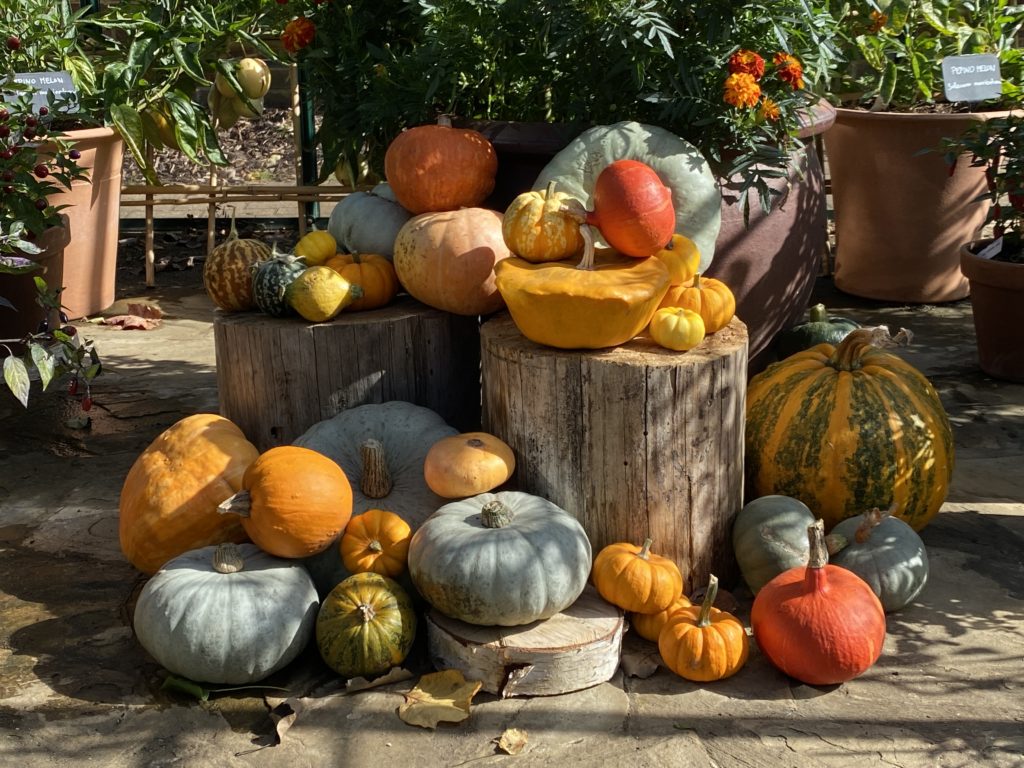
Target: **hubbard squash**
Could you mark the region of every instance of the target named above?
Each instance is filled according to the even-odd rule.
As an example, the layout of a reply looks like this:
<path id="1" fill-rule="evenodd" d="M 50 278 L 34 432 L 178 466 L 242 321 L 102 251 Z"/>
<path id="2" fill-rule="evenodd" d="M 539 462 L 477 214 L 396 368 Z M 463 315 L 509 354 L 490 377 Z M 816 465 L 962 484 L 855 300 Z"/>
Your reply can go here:
<path id="1" fill-rule="evenodd" d="M 598 228 L 604 238 L 615 250 L 624 255 L 639 258 L 647 258 L 662 250 L 671 239 L 675 223 L 671 192 L 649 166 L 636 160 L 623 159 L 612 162 L 597 175 L 593 195 L 593 209 L 586 214 L 586 222 Z"/>
<path id="2" fill-rule="evenodd" d="M 329 218 L 328 231 L 335 237 L 339 249 L 344 252 L 380 254 L 389 260 L 393 258 L 395 240 L 400 229 L 413 215 L 400 206 L 388 184 L 382 182 L 368 192 L 359 191 L 349 194 L 334 207 Z"/>
<path id="3" fill-rule="evenodd" d="M 218 505 L 241 488 L 244 472 L 260 453 L 233 422 L 215 414 L 194 414 L 181 420 L 163 432 L 136 458 L 123 483 L 119 503 L 119 535 L 122 552 L 131 564 L 146 574 L 153 574 L 167 561 L 190 550 L 228 541 L 242 542 L 247 537 L 239 519 L 218 514 Z"/>
<path id="4" fill-rule="evenodd" d="M 894 514 L 919 531 L 935 516 L 945 499 L 952 475 L 954 454 L 951 426 L 937 393 L 925 377 L 906 361 L 876 345 L 896 343 L 885 329 L 860 329 L 849 334 L 836 348 L 824 343 L 774 364 L 752 379 L 748 385 L 745 447 L 747 487 L 753 496 L 779 494 L 798 498 L 824 519 L 827 531 L 842 520 L 859 514 L 866 506 L 895 507 Z"/>
<path id="5" fill-rule="evenodd" d="M 810 509 L 798 499 L 780 495 L 769 495 L 752 500 L 739 511 L 733 524 L 732 539 L 735 556 L 744 579 L 754 596 L 765 584 L 780 573 L 806 563 L 809 551 L 807 528 L 815 519 Z"/>

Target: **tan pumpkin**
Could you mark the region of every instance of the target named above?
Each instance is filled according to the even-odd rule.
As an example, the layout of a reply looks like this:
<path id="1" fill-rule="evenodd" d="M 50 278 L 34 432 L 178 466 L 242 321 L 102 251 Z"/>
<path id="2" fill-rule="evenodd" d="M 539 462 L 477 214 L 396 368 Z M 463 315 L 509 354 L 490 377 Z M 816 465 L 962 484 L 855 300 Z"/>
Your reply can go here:
<path id="1" fill-rule="evenodd" d="M 400 575 L 406 568 L 409 545 L 412 534 L 411 526 L 394 512 L 378 509 L 370 509 L 350 519 L 339 544 L 342 561 L 346 568 L 353 573 L 370 572 L 394 578 Z"/>
<path id="2" fill-rule="evenodd" d="M 376 254 L 337 254 L 326 261 L 325 265 L 337 272 L 351 284 L 359 286 L 362 291 L 362 297 L 357 299 L 347 306 L 347 311 L 360 311 L 374 309 L 387 305 L 396 296 L 399 285 L 393 264 L 386 257 Z"/>
<path id="3" fill-rule="evenodd" d="M 502 308 L 504 302 L 495 284 L 495 265 L 511 255 L 502 235 L 502 214 L 488 209 L 470 207 L 454 211 L 421 214 L 408 221 L 398 233 L 395 244 L 394 265 L 399 281 L 411 295 L 429 306 L 456 314 L 473 316 L 490 314 Z"/>
<path id="4" fill-rule="evenodd" d="M 493 146 L 482 134 L 473 130 L 453 128 L 447 116 L 442 116 L 436 125 L 419 126 L 402 132 L 390 144 L 385 154 L 385 170 L 386 178 L 398 202 L 406 209 L 415 214 L 455 210 L 460 208 L 479 206 L 493 190 L 497 168 L 497 157 Z"/>
<path id="5" fill-rule="evenodd" d="M 271 258 L 271 248 L 259 240 L 239 238 L 233 214 L 227 239 L 211 251 L 204 264 L 203 279 L 206 292 L 217 307 L 223 310 L 233 312 L 250 310 L 256 308 L 252 287 L 252 275 L 255 265 Z"/>
<path id="6" fill-rule="evenodd" d="M 229 541 L 242 542 L 247 537 L 239 519 L 218 514 L 218 505 L 241 488 L 244 472 L 260 453 L 234 423 L 218 415 L 202 413 L 186 417 L 164 431 L 136 458 L 122 486 L 119 504 L 119 535 L 122 552 L 131 564 L 146 574 L 153 574 L 168 561 L 190 550 Z"/>
<path id="7" fill-rule="evenodd" d="M 732 291 L 721 281 L 696 274 L 691 281 L 679 286 L 671 287 L 659 307 L 675 307 L 692 310 L 701 316 L 707 334 L 712 334 L 729 324 L 736 312 L 736 302 Z"/>
<path id="8" fill-rule="evenodd" d="M 427 485 L 435 493 L 445 498 L 464 498 L 493 490 L 510 479 L 515 469 L 515 458 L 512 449 L 496 436 L 483 432 L 471 432 L 444 438 L 435 442 L 428 452 L 424 461 L 424 474 Z"/>
<path id="9" fill-rule="evenodd" d="M 577 220 L 564 212 L 563 207 L 571 198 L 567 194 L 555 191 L 556 181 L 551 181 L 543 191 L 528 191 L 517 196 L 505 211 L 503 222 L 503 234 L 505 241 L 512 253 L 530 262 L 536 263 L 575 258 L 583 254 L 584 242 Z"/>

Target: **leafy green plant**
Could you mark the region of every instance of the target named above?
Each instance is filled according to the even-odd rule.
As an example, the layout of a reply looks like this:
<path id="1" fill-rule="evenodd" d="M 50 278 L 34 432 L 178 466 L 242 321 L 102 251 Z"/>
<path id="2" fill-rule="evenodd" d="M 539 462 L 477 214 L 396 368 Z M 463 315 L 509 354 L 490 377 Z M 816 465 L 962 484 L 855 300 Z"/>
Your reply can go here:
<path id="1" fill-rule="evenodd" d="M 1003 102 L 1020 102 L 1024 58 L 1014 42 L 1024 20 L 1024 8 L 1009 0 L 827 0 L 816 4 L 818 12 L 832 16 L 837 23 L 837 40 L 845 62 L 830 88 L 837 101 L 848 104 L 868 106 L 872 109 L 900 111 L 920 108 L 944 101 L 941 61 L 948 56 L 978 53 L 993 53 L 999 56 L 1004 83 Z"/>

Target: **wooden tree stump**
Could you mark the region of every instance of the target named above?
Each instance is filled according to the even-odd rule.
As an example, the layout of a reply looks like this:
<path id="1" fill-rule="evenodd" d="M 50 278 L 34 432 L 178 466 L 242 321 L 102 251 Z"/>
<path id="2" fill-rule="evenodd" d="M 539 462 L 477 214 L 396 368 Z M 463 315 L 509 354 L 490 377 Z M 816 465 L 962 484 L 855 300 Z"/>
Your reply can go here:
<path id="1" fill-rule="evenodd" d="M 506 697 L 561 694 L 597 685 L 611 678 L 619 664 L 624 625 L 623 613 L 602 599 L 589 585 L 573 605 L 548 619 L 517 627 L 486 627 L 469 624 L 430 610 L 427 615 L 427 633 L 430 658 L 437 669 L 456 668 L 468 679 L 481 680 L 483 690 Z"/>
<path id="2" fill-rule="evenodd" d="M 329 323 L 311 324 L 297 318 L 274 318 L 260 313 L 217 313 L 214 326 L 220 413 L 235 422 L 260 450 L 291 442 L 315 423 L 357 405 L 403 400 L 433 409 L 459 430 L 468 431 L 479 427 L 479 326 L 477 318 L 460 316 L 430 308 L 406 296 L 385 307 L 374 311 L 344 313 Z"/>
<path id="3" fill-rule="evenodd" d="M 681 569 L 687 591 L 704 584 L 712 571 L 728 586 L 739 577 L 731 542 L 732 521 L 742 505 L 747 347 L 747 328 L 738 318 L 685 354 L 663 349 L 644 335 L 618 348 L 598 351 L 567 351 L 538 345 L 523 337 L 507 314 L 488 320 L 481 329 L 483 392 L 483 428 L 505 440 L 517 454 L 516 481 L 520 489 L 549 499 L 576 516 L 589 536 L 595 553 L 608 544 L 626 540 L 640 545 L 648 535 L 654 540 L 653 551 L 674 560 Z"/>

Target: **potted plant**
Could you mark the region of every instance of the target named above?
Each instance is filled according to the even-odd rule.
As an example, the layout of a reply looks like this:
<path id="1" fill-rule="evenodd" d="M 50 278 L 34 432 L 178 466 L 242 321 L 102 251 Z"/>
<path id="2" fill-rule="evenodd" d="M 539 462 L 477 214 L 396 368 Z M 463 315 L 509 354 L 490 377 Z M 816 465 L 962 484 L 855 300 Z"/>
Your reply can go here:
<path id="1" fill-rule="evenodd" d="M 835 127 L 824 137 L 831 175 L 836 224 L 835 285 L 843 291 L 868 298 L 905 302 L 939 302 L 965 298 L 969 287 L 959 268 L 959 244 L 976 236 L 985 218 L 985 207 L 969 203 L 986 189 L 981 168 L 965 168 L 952 175 L 938 154 L 927 151 L 1019 100 L 1023 61 L 1015 41 L 1024 16 L 1011 0 L 968 2 L 953 0 L 843 0 L 816 4 L 838 21 L 837 42 L 845 60 L 829 88 L 839 106 Z M 951 103 L 945 99 L 942 62 L 948 56 L 989 52 L 998 55 L 1003 83 L 1001 98 L 981 103 Z"/>
<path id="2" fill-rule="evenodd" d="M 664 1 L 607 3 L 584 0 L 491 4 L 454 0 L 426 4 L 395 0 L 366 4 L 319 3 L 308 0 L 281 5 L 284 47 L 300 62 L 320 123 L 315 137 L 322 156 L 321 179 L 334 172 L 348 183 L 370 183 L 382 177 L 384 150 L 400 130 L 450 114 L 467 121 L 496 121 L 491 136 L 499 155 L 499 180 L 511 160 L 520 165 L 529 154 L 543 155 L 525 176 L 536 175 L 548 157 L 585 128 L 630 120 L 667 129 L 698 148 L 721 183 L 725 227 L 718 240 L 712 269 L 726 269 L 728 252 L 761 259 L 762 266 L 736 268 L 732 277 L 741 316 L 766 345 L 775 329 L 802 314 L 816 270 L 793 262 L 816 262 L 825 239 L 824 200 L 817 159 L 807 159 L 806 134 L 826 127 L 830 120 L 807 120 L 831 71 L 831 16 L 807 16 L 802 1 L 740 2 L 725 0 L 681 4 Z M 761 212 L 779 208 L 803 214 L 803 235 L 782 227 L 773 244 L 748 247 L 748 236 L 766 231 Z M 523 124 L 554 127 L 552 137 L 503 156 L 502 140 L 523 138 Z M 764 277 L 774 254 L 781 283 L 769 301 L 734 282 L 749 275 L 751 288 Z M 505 197 L 490 204 L 498 208 L 527 185 L 503 190 Z"/>
<path id="3" fill-rule="evenodd" d="M 970 156 L 970 167 L 982 169 L 986 179 L 986 191 L 979 199 L 988 205 L 987 224 L 992 226 L 992 237 L 963 244 L 960 253 L 962 271 L 970 283 L 971 299 L 980 365 L 983 371 L 997 378 L 1024 383 L 1024 344 L 1021 339 L 1021 331 L 1024 326 L 1024 116 L 1018 113 L 993 118 L 973 126 L 959 137 L 943 144 L 947 160 L 956 173 L 962 172 L 962 164 L 956 164 L 960 155 Z"/>
<path id="4" fill-rule="evenodd" d="M 67 216 L 51 202 L 56 193 L 87 176 L 79 164 L 81 153 L 52 129 L 48 106 L 33 110 L 30 97 L 16 82 L 4 81 L 0 86 L 4 93 L 0 105 L 0 346 L 5 384 L 24 405 L 28 402 L 31 369 L 36 371 L 44 389 L 52 382 L 70 374 L 72 394 L 76 394 L 82 381 L 82 407 L 87 411 L 91 405 L 90 382 L 99 372 L 99 360 L 90 342 L 82 340 L 74 327 L 63 323 L 60 302 L 63 250 L 71 237 Z"/>

